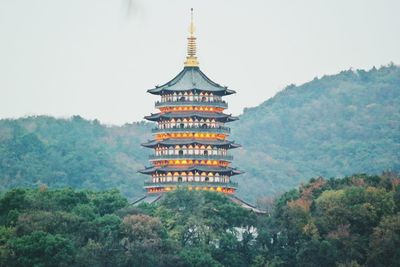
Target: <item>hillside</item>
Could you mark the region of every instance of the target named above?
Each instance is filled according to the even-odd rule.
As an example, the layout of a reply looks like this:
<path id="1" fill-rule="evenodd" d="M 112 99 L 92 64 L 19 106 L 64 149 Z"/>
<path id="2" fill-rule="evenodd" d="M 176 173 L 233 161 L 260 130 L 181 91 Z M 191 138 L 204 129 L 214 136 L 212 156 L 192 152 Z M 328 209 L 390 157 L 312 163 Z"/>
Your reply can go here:
<path id="1" fill-rule="evenodd" d="M 44 184 L 50 187 L 63 187 L 70 186 L 76 188 L 87 188 L 101 190 L 117 188 L 130 198 L 135 198 L 143 194 L 142 189 L 144 177 L 138 174 L 137 169 L 142 168 L 147 159 L 147 153 L 139 144 L 150 137 L 151 125 L 142 123 L 127 124 L 121 127 L 107 127 L 96 121 L 87 121 L 78 116 L 74 116 L 70 119 L 57 119 L 50 117 L 41 116 L 10 120 L 0 120 L 0 190 L 16 187 L 37 187 Z"/>
<path id="2" fill-rule="evenodd" d="M 299 86 L 289 86 L 269 100 L 254 108 L 246 109 L 238 122 L 232 123 L 232 139 L 244 146 L 233 151 L 235 158 L 235 165 L 247 173 L 234 179 L 240 183 L 239 194 L 247 200 L 254 201 L 259 197 L 281 193 L 312 177 L 338 177 L 363 172 L 371 174 L 378 174 L 385 170 L 400 171 L 400 67 L 392 65 L 368 71 L 344 71 L 336 75 L 323 77 Z M 146 177 L 137 173 L 137 169 L 147 165 L 147 155 L 152 152 L 141 147 L 140 143 L 150 139 L 151 124 L 137 123 L 109 127 L 102 125 L 97 121 L 87 121 L 78 116 L 67 119 L 57 119 L 50 117 L 41 116 L 10 120 L 0 120 L 0 190 L 21 186 L 34 187 L 45 184 L 51 187 L 71 186 L 75 188 L 88 188 L 102 190 L 116 187 L 131 199 L 143 195 L 142 184 Z"/>
<path id="3" fill-rule="evenodd" d="M 251 195 L 272 194 L 285 191 L 312 177 L 341 177 L 355 173 L 378 174 L 385 170 L 400 171 L 400 67 L 392 65 L 378 69 L 374 68 L 368 72 L 361 70 L 354 71 L 350 70 L 331 76 L 325 76 L 300 86 L 290 85 L 275 96 L 256 107 L 245 110 L 239 121 L 233 124 L 233 139 L 243 144 L 243 149 L 236 151 L 236 163 L 247 172 L 238 179 L 242 186 L 240 191 L 241 195 Z"/>

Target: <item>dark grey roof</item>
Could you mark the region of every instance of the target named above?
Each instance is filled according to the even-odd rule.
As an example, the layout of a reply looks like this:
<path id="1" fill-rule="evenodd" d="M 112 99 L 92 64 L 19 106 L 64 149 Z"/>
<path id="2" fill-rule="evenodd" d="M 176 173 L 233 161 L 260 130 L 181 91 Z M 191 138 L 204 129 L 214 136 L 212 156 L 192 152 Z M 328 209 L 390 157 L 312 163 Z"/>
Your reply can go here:
<path id="1" fill-rule="evenodd" d="M 131 205 L 136 206 L 137 206 L 143 203 L 152 204 L 157 202 L 162 198 L 163 194 L 151 194 L 153 195 L 146 194 L 146 195 L 134 201 Z"/>
<path id="2" fill-rule="evenodd" d="M 152 140 L 146 143 L 143 143 L 142 146 L 149 147 L 151 148 L 157 146 L 158 144 L 167 146 L 184 145 L 194 144 L 205 145 L 221 146 L 225 146 L 229 148 L 235 148 L 240 147 L 240 145 L 233 142 L 234 141 L 222 140 L 209 140 L 189 139 L 167 139 L 163 140 Z"/>
<path id="3" fill-rule="evenodd" d="M 234 195 L 230 196 L 227 196 L 229 200 L 238 205 L 248 210 L 250 210 L 256 213 L 257 214 L 267 214 L 267 212 L 259 209 L 253 205 L 241 199 Z M 142 203 L 147 203 L 151 204 L 156 203 L 163 199 L 165 195 L 165 193 L 162 193 L 158 194 L 148 194 L 133 202 L 131 205 L 136 206 Z"/>
<path id="4" fill-rule="evenodd" d="M 239 118 L 228 114 L 212 112 L 194 112 L 188 111 L 190 112 L 175 112 L 159 113 L 153 114 L 149 116 L 145 116 L 145 119 L 152 121 L 158 121 L 159 118 L 168 118 L 166 119 L 175 118 L 212 118 L 220 120 L 229 121 L 233 121 L 238 119 Z"/>
<path id="5" fill-rule="evenodd" d="M 170 81 L 164 84 L 153 89 L 148 90 L 149 93 L 155 94 L 159 94 L 165 91 L 174 91 L 178 92 L 194 90 L 198 90 L 203 91 L 212 92 L 219 95 L 228 95 L 236 93 L 234 90 L 227 89 L 227 87 L 222 86 L 214 82 L 210 79 L 197 67 L 185 67 L 177 76 Z"/>
<path id="6" fill-rule="evenodd" d="M 187 172 L 191 171 L 208 172 L 229 173 L 229 174 L 234 175 L 241 174 L 242 172 L 234 168 L 228 167 L 214 167 L 199 165 L 193 165 L 195 166 L 191 166 L 184 168 L 172 167 L 168 166 L 164 167 L 158 167 L 154 166 L 146 168 L 142 170 L 139 170 L 140 173 L 147 174 L 151 174 L 157 171 L 158 172 L 168 172 L 183 171 Z"/>
<path id="7" fill-rule="evenodd" d="M 239 205 L 244 208 L 248 210 L 250 210 L 258 214 L 265 214 L 268 212 L 259 209 L 253 205 L 241 199 L 236 196 L 232 195 L 234 196 L 228 196 L 229 199 L 234 203 Z"/>

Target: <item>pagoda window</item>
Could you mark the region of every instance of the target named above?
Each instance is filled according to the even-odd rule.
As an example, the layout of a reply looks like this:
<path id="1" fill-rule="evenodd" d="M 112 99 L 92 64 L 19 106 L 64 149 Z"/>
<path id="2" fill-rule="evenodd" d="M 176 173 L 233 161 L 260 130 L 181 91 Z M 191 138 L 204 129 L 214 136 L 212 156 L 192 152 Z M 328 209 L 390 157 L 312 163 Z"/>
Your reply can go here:
<path id="1" fill-rule="evenodd" d="M 178 154 L 179 156 L 183 156 L 184 153 L 183 150 L 179 150 Z"/>
<path id="2" fill-rule="evenodd" d="M 178 177 L 178 182 L 182 182 L 182 177 L 180 177 L 182 176 Z"/>
<path id="3" fill-rule="evenodd" d="M 207 182 L 210 180 L 209 177 L 205 177 L 204 181 L 205 180 Z"/>

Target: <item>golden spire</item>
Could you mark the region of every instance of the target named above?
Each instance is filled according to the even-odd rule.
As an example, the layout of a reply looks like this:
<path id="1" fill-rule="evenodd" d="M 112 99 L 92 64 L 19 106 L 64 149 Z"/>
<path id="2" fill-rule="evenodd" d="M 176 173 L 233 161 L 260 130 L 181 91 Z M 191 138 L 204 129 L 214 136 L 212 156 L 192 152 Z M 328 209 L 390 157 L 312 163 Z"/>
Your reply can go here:
<path id="1" fill-rule="evenodd" d="M 198 67 L 199 65 L 199 63 L 196 56 L 196 52 L 197 48 L 196 43 L 196 37 L 194 36 L 195 28 L 193 20 L 193 8 L 191 8 L 191 23 L 189 29 L 190 36 L 187 38 L 188 40 L 187 55 L 185 63 L 184 62 L 185 67 Z"/>

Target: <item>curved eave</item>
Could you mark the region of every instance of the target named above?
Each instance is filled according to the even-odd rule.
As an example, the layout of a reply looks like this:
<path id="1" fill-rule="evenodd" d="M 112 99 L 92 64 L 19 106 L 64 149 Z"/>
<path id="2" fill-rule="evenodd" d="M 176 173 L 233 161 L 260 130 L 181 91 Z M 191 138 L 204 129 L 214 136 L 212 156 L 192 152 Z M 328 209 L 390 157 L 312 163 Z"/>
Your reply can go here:
<path id="1" fill-rule="evenodd" d="M 229 89 L 225 87 L 224 90 L 219 91 L 207 90 L 195 87 L 190 88 L 182 90 L 164 89 L 160 89 L 159 87 L 155 87 L 157 88 L 147 90 L 147 92 L 152 94 L 155 95 L 161 95 L 169 93 L 180 92 L 185 92 L 192 91 L 193 93 L 198 92 L 205 92 L 209 93 L 211 92 L 216 95 L 222 96 L 226 96 L 231 95 L 236 93 L 236 91 L 234 90 Z"/>
<path id="2" fill-rule="evenodd" d="M 222 95 L 228 95 L 236 93 L 234 90 L 231 90 L 226 87 L 214 82 L 209 78 L 201 71 L 199 67 L 185 67 L 181 72 L 168 82 L 162 85 L 152 89 L 147 90 L 147 92 L 157 95 L 162 94 L 166 92 L 172 92 L 195 91 L 200 91 L 211 92 L 215 94 Z"/>
<path id="3" fill-rule="evenodd" d="M 154 148 L 158 145 L 170 146 L 181 145 L 210 145 L 223 147 L 232 148 L 237 148 L 242 146 L 231 141 L 221 140 L 209 141 L 205 140 L 193 139 L 166 139 L 164 140 L 152 140 L 146 143 L 143 143 L 142 146 L 150 148 Z"/>
<path id="4" fill-rule="evenodd" d="M 238 120 L 238 117 L 222 113 L 216 113 L 196 112 L 175 112 L 171 113 L 158 113 L 143 117 L 147 120 L 152 121 L 157 121 L 161 118 L 165 118 L 169 119 L 176 118 L 201 118 L 216 119 L 222 121 L 228 122 Z"/>
<path id="5" fill-rule="evenodd" d="M 219 167 L 198 166 L 200 165 L 196 166 L 191 166 L 186 168 L 166 167 L 148 167 L 139 171 L 140 173 L 145 174 L 152 174 L 156 172 L 166 172 L 164 173 L 171 172 L 183 172 L 181 171 L 190 172 L 196 171 L 201 172 L 213 172 L 229 174 L 232 176 L 241 174 L 244 173 L 236 169 L 228 167 L 227 168 Z"/>

